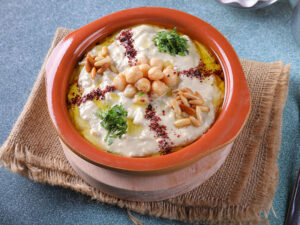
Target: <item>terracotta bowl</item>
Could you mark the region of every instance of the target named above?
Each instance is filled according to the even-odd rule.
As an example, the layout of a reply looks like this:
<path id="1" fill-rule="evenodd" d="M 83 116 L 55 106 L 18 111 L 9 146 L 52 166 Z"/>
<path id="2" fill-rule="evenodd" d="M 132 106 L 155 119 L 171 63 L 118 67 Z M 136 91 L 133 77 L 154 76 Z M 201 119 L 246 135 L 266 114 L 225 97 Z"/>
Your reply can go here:
<path id="1" fill-rule="evenodd" d="M 220 149 L 224 149 L 228 145 L 233 142 L 243 127 L 247 119 L 250 109 L 250 95 L 241 65 L 235 52 L 227 40 L 214 28 L 199 18 L 183 12 L 171 9 L 150 7 L 143 7 L 120 11 L 101 18 L 73 32 L 62 40 L 53 51 L 48 61 L 46 68 L 46 76 L 47 102 L 51 119 L 58 134 L 65 147 L 70 150 L 82 159 L 97 166 L 124 171 L 131 171 L 145 173 L 149 173 L 167 171 L 182 168 Z M 66 95 L 69 79 L 76 64 L 84 54 L 87 48 L 118 30 L 129 26 L 142 23 L 162 25 L 172 28 L 176 26 L 179 31 L 204 44 L 214 52 L 223 68 L 226 88 L 223 108 L 215 123 L 203 136 L 193 143 L 187 146 L 179 151 L 158 157 L 148 158 L 131 158 L 119 156 L 100 150 L 86 140 L 78 133 L 73 125 L 69 116 L 66 104 Z"/>

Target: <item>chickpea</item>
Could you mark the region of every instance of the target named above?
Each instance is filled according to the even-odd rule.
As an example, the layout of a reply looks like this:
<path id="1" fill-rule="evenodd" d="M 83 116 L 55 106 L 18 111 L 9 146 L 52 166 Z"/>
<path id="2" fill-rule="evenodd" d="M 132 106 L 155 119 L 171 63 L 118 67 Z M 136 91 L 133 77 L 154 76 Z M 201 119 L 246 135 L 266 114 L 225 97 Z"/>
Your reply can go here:
<path id="1" fill-rule="evenodd" d="M 146 77 L 148 76 L 148 72 L 150 68 L 151 67 L 147 64 L 141 64 L 140 66 L 139 64 L 139 69 L 143 72 L 143 76 Z"/>
<path id="2" fill-rule="evenodd" d="M 139 65 L 144 64 L 149 64 L 149 60 L 146 56 L 142 56 L 138 58 L 138 63 Z"/>
<path id="3" fill-rule="evenodd" d="M 114 86 L 117 90 L 122 91 L 124 90 L 126 86 L 126 82 L 124 74 L 120 74 L 118 75 L 114 78 L 113 83 Z"/>
<path id="4" fill-rule="evenodd" d="M 167 90 L 167 85 L 165 83 L 158 80 L 156 82 L 155 80 L 152 84 L 152 89 L 154 93 L 159 95 L 160 96 L 164 94 Z"/>
<path id="5" fill-rule="evenodd" d="M 133 84 L 134 83 L 143 77 L 143 72 L 136 66 L 132 66 L 134 67 L 131 67 L 125 71 L 125 76 L 127 83 L 129 83 Z"/>
<path id="6" fill-rule="evenodd" d="M 136 88 L 130 84 L 128 84 L 125 89 L 124 92 L 124 96 L 129 98 L 133 98 L 137 92 Z"/>
<path id="7" fill-rule="evenodd" d="M 163 61 L 158 58 L 154 57 L 152 58 L 151 58 L 150 62 L 150 66 L 153 67 L 158 67 L 161 71 L 163 67 Z"/>
<path id="8" fill-rule="evenodd" d="M 147 93 L 145 92 L 149 92 L 151 88 L 151 84 L 149 80 L 146 78 L 142 78 L 136 82 L 135 85 L 138 90 Z"/>
<path id="9" fill-rule="evenodd" d="M 163 72 L 165 75 L 163 79 L 164 83 L 170 87 L 173 87 L 177 85 L 178 81 L 178 76 L 177 72 L 174 71 L 171 67 L 167 67 Z"/>
<path id="10" fill-rule="evenodd" d="M 161 71 L 159 67 L 153 67 L 149 69 L 148 74 L 148 78 L 151 80 L 159 80 L 163 78 L 164 77 L 164 73 Z"/>

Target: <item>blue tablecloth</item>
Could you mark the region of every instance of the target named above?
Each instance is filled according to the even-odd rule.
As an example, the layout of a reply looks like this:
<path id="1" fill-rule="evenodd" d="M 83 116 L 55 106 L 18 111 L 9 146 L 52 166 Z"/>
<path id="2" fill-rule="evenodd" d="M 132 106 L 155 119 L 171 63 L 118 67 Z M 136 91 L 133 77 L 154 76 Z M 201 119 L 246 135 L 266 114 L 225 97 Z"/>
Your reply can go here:
<path id="1" fill-rule="evenodd" d="M 279 182 L 273 205 L 278 218 L 270 214 L 270 224 L 283 224 L 284 219 L 300 160 L 300 134 L 299 130 L 300 82 L 300 49 L 293 40 L 290 25 L 292 12 L 287 2 L 283 1 L 263 10 L 255 11 L 247 11 L 229 8 L 223 6 L 211 0 L 122 0 L 99 1 L 84 0 L 36 1 L 25 0 L 21 1 L 0 1 L 0 112 L 1 118 L 0 143 L 4 142 L 27 99 L 57 27 L 67 27 L 75 29 L 110 13 L 127 8 L 142 6 L 159 6 L 173 8 L 187 12 L 201 18 L 214 26 L 228 38 L 241 58 L 267 62 L 281 60 L 285 63 L 291 63 L 292 67 L 288 99 L 284 112 L 282 130 L 282 143 L 278 161 L 280 169 Z M 69 190 L 44 184 L 37 183 L 10 172 L 3 167 L 0 171 L 0 224 L 132 224 L 124 210 L 116 207 L 96 202 L 87 197 Z M 181 224 L 183 223 L 137 215 L 145 224 Z"/>

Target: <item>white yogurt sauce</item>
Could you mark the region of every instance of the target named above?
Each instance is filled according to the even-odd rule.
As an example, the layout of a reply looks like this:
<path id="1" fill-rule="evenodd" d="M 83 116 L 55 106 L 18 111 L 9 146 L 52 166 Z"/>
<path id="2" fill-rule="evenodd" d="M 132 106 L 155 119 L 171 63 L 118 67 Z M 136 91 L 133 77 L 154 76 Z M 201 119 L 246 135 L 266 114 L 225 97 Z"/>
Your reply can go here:
<path id="1" fill-rule="evenodd" d="M 99 142 L 98 145 L 102 146 L 109 151 L 130 157 L 151 155 L 160 152 L 158 141 L 162 139 L 155 138 L 155 133 L 149 129 L 149 120 L 145 119 L 145 107 L 134 107 L 134 99 L 128 98 L 123 95 L 123 92 L 115 91 L 119 96 L 118 100 L 112 97 L 111 93 L 107 93 L 103 102 L 113 105 L 121 103 L 128 112 L 128 118 L 132 119 L 134 124 L 138 124 L 142 127 L 141 132 L 137 135 L 131 135 L 127 134 L 123 135 L 121 139 L 116 138 L 110 146 L 104 141 L 107 131 L 100 125 L 101 119 L 94 115 L 99 110 L 98 106 L 92 101 L 87 101 L 79 106 L 80 117 L 89 123 L 90 129 L 90 133 L 96 136 Z M 222 97 L 222 94 L 216 85 L 211 85 L 215 83 L 215 76 L 206 77 L 202 82 L 196 78 L 191 78 L 184 76 L 180 76 L 180 81 L 178 88 L 188 87 L 194 91 L 198 91 L 202 96 L 206 105 L 210 107 L 209 113 L 202 113 L 203 118 L 203 122 L 200 127 L 189 126 L 178 129 L 174 127 L 175 117 L 174 112 L 169 108 L 171 97 L 162 96 L 155 99 L 151 103 L 157 113 L 155 114 L 161 118 L 160 124 L 166 126 L 169 138 L 168 142 L 173 146 L 180 146 L 192 142 L 204 133 L 213 123 L 215 119 L 216 107 L 213 103 Z M 174 65 L 174 69 L 180 71 L 189 69 L 195 67 L 199 64 L 200 58 L 193 43 L 188 36 L 184 36 L 188 40 L 189 50 L 189 55 L 183 56 L 172 56 L 166 53 L 158 52 L 158 48 L 154 44 L 152 40 L 161 29 L 147 25 L 142 25 L 132 28 L 134 46 L 137 51 L 137 58 L 141 56 L 147 56 L 148 58 L 157 57 L 164 61 L 168 61 Z M 79 83 L 82 87 L 84 95 L 97 88 L 104 89 L 108 85 L 112 85 L 112 81 L 115 74 L 107 69 L 102 76 L 96 76 L 95 80 L 91 79 L 91 75 L 83 68 L 79 76 Z M 120 73 L 129 67 L 128 59 L 125 55 L 125 48 L 116 40 L 108 46 L 109 52 L 114 64 Z M 96 46 L 90 53 L 96 53 Z"/>

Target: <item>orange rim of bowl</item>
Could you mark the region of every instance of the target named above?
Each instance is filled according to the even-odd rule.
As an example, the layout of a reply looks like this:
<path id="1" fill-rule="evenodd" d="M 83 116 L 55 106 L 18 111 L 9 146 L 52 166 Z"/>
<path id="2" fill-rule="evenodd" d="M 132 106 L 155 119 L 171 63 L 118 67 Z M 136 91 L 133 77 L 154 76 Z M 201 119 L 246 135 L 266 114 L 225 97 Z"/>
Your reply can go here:
<path id="1" fill-rule="evenodd" d="M 186 165 L 217 150 L 233 141 L 239 133 L 247 120 L 250 111 L 251 103 L 251 99 L 247 83 L 239 60 L 237 55 L 232 47 L 222 34 L 209 24 L 198 18 L 189 14 L 176 10 L 166 8 L 150 7 L 140 7 L 121 11 L 108 15 L 97 20 L 76 30 L 63 39 L 54 49 L 49 58 L 46 67 L 46 86 L 48 110 L 53 124 L 60 138 L 72 151 L 86 160 L 96 165 L 127 171 L 144 172 L 168 170 Z M 74 127 L 69 116 L 66 104 L 66 94 L 69 80 L 75 66 L 88 48 L 100 40 L 120 29 L 134 25 L 136 24 L 153 24 L 170 27 L 176 27 L 179 31 L 188 35 L 193 39 L 198 41 L 211 49 L 217 57 L 222 67 L 225 78 L 225 95 L 222 110 L 212 127 L 201 137 L 191 144 L 178 151 L 157 157 L 143 158 L 131 158 L 112 154 L 101 150 L 84 139 Z"/>

